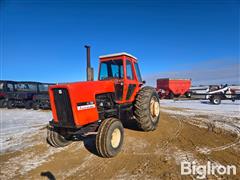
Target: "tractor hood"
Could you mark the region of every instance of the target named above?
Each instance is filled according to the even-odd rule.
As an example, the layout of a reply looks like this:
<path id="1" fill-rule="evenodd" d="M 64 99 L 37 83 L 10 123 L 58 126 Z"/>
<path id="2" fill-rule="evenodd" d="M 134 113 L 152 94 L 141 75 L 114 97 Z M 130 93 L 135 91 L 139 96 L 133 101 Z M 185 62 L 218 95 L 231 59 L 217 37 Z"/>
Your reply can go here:
<path id="1" fill-rule="evenodd" d="M 81 82 L 61 84 L 50 86 L 49 91 L 51 105 L 53 116 L 55 122 L 63 121 L 67 118 L 68 120 L 74 119 L 74 126 L 82 126 L 89 123 L 94 122 L 98 120 L 98 113 L 96 105 L 96 101 L 95 96 L 98 94 L 106 93 L 110 92 L 114 92 L 114 80 L 108 80 L 104 81 L 93 81 Z M 71 116 L 71 112 L 73 114 L 73 118 L 69 117 L 60 117 L 66 115 Z M 68 122 L 65 124 L 70 124 Z"/>
<path id="2" fill-rule="evenodd" d="M 52 86 L 50 86 L 50 91 L 53 89 L 57 89 L 62 88 L 67 89 L 70 96 L 71 101 L 75 102 L 75 100 L 78 101 L 83 102 L 94 101 L 95 99 L 95 95 L 98 94 L 110 92 L 114 92 L 114 80 L 108 80 L 106 81 L 92 81 L 80 82 L 72 83 L 60 84 Z"/>

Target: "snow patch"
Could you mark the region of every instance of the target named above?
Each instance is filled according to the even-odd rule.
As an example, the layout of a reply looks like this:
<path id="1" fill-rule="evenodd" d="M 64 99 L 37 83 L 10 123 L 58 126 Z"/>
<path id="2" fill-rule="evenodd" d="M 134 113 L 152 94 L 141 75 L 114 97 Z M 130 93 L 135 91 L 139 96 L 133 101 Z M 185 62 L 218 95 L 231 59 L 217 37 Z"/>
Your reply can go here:
<path id="1" fill-rule="evenodd" d="M 31 146 L 34 143 L 31 141 L 31 137 L 38 134 L 40 130 L 46 126 L 50 120 L 51 120 L 52 116 L 50 111 L 45 112 L 41 111 L 28 110 L 22 109 L 0 109 L 1 116 L 0 117 L 0 153 L 3 153 L 7 151 L 11 151 L 18 150 L 22 148 Z"/>
<path id="2" fill-rule="evenodd" d="M 177 118 L 181 117 L 189 117 L 185 121 L 191 124 L 206 128 L 218 128 L 235 133 L 235 134 L 239 135 L 240 131 L 240 101 L 230 102 L 232 101 L 227 100 L 222 102 L 222 104 L 218 105 L 213 105 L 209 103 L 207 102 L 209 101 L 197 100 L 180 100 L 176 101 L 170 100 L 161 100 L 161 111 L 166 112 Z"/>

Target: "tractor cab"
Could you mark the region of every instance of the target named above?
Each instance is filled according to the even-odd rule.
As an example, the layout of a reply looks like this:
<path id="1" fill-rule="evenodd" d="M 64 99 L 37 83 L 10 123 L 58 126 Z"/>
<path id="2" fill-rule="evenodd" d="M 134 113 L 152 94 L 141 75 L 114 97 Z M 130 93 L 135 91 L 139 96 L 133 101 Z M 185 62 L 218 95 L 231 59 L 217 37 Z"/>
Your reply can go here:
<path id="1" fill-rule="evenodd" d="M 127 53 L 123 52 L 123 53 L 110 54 L 108 55 L 100 56 L 100 62 L 98 78 L 99 81 L 110 80 L 114 80 L 114 84 L 116 93 L 116 99 L 117 101 L 128 102 L 132 102 L 134 98 L 134 94 L 136 94 L 143 83 L 138 65 L 137 60 L 137 58 Z"/>

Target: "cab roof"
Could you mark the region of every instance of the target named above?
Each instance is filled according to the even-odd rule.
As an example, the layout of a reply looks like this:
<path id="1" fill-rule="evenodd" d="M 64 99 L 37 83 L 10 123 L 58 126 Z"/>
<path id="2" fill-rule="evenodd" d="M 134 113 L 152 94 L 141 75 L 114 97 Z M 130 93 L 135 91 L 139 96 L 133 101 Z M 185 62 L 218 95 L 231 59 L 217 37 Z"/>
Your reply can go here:
<path id="1" fill-rule="evenodd" d="M 123 55 L 131 57 L 137 60 L 138 59 L 134 56 L 128 53 L 124 52 L 119 52 L 121 53 L 117 53 L 105 55 L 99 56 L 100 59 L 105 58 L 114 57 L 119 56 L 123 56 Z"/>

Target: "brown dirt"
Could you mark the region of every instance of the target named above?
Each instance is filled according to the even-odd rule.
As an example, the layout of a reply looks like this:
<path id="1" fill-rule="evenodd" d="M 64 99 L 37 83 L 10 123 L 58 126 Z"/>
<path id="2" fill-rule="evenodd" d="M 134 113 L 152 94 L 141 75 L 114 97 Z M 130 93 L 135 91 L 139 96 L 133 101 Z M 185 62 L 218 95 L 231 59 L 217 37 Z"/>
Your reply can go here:
<path id="1" fill-rule="evenodd" d="M 128 124 L 125 130 L 125 140 L 123 148 L 120 154 L 116 157 L 109 159 L 98 157 L 94 146 L 94 136 L 86 138 L 83 142 L 75 142 L 69 146 L 61 149 L 56 149 L 48 146 L 45 142 L 45 129 L 42 129 L 39 134 L 35 139 L 40 142 L 35 145 L 16 152 L 11 152 L 0 155 L 1 160 L 0 164 L 1 168 L 0 175 L 0 179 L 92 179 L 193 179 L 193 176 L 180 176 L 180 162 L 184 160 L 201 162 L 199 164 L 206 164 L 207 161 L 216 162 L 226 165 L 232 164 L 237 166 L 237 176 L 217 176 L 221 179 L 236 179 L 240 178 L 240 161 L 239 144 L 225 148 L 218 148 L 235 141 L 237 137 L 227 133 L 217 133 L 187 123 L 181 119 L 162 113 L 158 129 L 153 132 L 143 132 L 135 130 L 133 122 Z M 203 153 L 198 150 L 202 148 L 214 149 L 208 153 Z M 218 177 L 207 177 L 213 179 Z"/>

